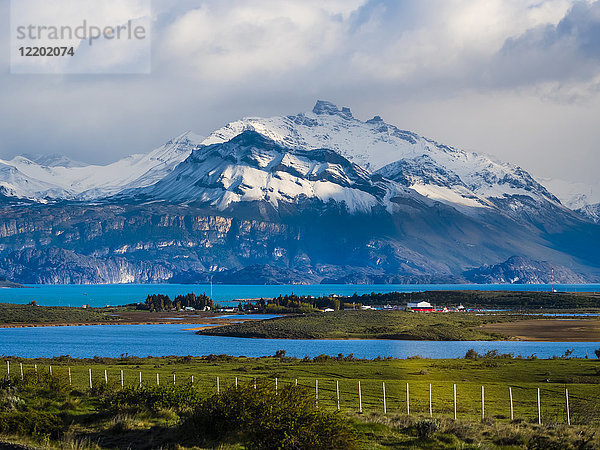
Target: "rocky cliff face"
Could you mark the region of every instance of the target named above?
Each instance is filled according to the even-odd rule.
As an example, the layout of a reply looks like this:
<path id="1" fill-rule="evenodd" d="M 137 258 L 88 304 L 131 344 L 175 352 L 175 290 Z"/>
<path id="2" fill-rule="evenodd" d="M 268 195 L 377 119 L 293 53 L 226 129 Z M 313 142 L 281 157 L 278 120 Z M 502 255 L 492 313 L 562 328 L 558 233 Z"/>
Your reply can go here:
<path id="1" fill-rule="evenodd" d="M 546 284 L 557 283 L 572 284 L 583 283 L 587 280 L 566 267 L 554 265 L 546 261 L 536 261 L 522 257 L 514 256 L 503 262 L 490 266 L 486 266 L 466 271 L 464 275 L 470 282 L 492 284 L 496 283 L 511 284 Z"/>
<path id="2" fill-rule="evenodd" d="M 0 276 L 22 283 L 48 283 L 205 282 L 212 278 L 221 283 L 422 283 L 474 281 L 502 281 L 500 276 L 463 275 L 464 266 L 479 266 L 509 255 L 519 248 L 542 257 L 552 257 L 573 265 L 573 259 L 559 252 L 548 249 L 537 228 L 518 226 L 500 215 L 493 220 L 476 221 L 443 204 L 397 198 L 397 210 L 392 214 L 385 210 L 368 214 L 352 214 L 335 203 L 323 203 L 288 214 L 261 214 L 262 203 L 251 203 L 248 208 L 216 212 L 201 205 L 180 205 L 163 202 L 144 204 L 87 204 L 67 203 L 0 208 Z M 519 275 L 522 282 L 542 280 L 540 273 Z"/>
<path id="3" fill-rule="evenodd" d="M 288 258 L 284 243 L 290 238 L 288 226 L 276 223 L 213 215 L 205 211 L 175 206 L 122 206 L 106 205 L 87 206 L 71 205 L 39 205 L 24 209 L 6 208 L 0 212 L 0 273 L 8 278 L 28 283 L 108 283 L 169 281 L 177 275 L 187 272 L 199 273 L 207 271 L 218 271 L 247 264 Z"/>

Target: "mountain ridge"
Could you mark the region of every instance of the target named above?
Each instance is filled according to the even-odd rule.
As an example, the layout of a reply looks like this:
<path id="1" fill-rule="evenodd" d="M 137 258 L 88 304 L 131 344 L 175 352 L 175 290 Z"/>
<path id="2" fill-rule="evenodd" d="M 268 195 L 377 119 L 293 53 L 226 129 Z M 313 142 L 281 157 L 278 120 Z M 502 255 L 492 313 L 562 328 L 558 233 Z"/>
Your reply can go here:
<path id="1" fill-rule="evenodd" d="M 545 279 L 542 272 L 562 266 L 571 279 L 600 280 L 600 227 L 588 218 L 568 208 L 524 169 L 483 155 L 461 151 L 388 124 L 378 115 L 364 122 L 354 117 L 350 109 L 319 100 L 311 112 L 268 118 L 248 118 L 234 121 L 203 138 L 187 132 L 147 154 L 133 155 L 109 165 L 77 167 L 42 166 L 30 160 L 0 161 L 0 275 L 19 282 L 70 283 L 168 282 L 258 277 L 274 282 L 277 278 L 301 282 L 468 282 L 467 271 L 479 269 L 478 279 L 494 279 L 496 272 L 486 273 L 486 268 L 505 263 L 527 283 Z M 524 258 L 506 263 L 515 254 Z"/>

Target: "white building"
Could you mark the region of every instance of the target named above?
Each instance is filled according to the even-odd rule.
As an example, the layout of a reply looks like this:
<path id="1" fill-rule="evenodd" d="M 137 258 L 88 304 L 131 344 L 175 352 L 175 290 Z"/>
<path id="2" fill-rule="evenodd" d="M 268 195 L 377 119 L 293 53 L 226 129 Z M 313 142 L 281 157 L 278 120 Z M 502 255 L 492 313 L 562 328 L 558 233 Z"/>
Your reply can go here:
<path id="1" fill-rule="evenodd" d="M 433 309 L 432 305 L 428 302 L 424 301 L 419 301 L 421 302 L 408 302 L 407 305 L 407 309 L 418 310 L 433 310 Z"/>

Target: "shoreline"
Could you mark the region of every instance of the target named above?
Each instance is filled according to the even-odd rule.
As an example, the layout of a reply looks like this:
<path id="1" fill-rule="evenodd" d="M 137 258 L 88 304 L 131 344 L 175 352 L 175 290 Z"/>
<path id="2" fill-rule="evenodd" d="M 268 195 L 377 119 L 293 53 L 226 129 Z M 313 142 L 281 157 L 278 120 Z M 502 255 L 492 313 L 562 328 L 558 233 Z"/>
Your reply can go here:
<path id="1" fill-rule="evenodd" d="M 252 336 L 216 335 L 206 334 L 206 336 L 233 337 L 234 338 L 263 340 L 296 340 L 313 341 L 317 340 L 338 341 L 407 341 L 430 342 L 541 342 L 566 343 L 600 343 L 600 336 L 594 338 L 576 339 L 552 339 L 513 335 L 508 336 L 504 339 L 476 340 L 471 341 L 463 340 L 438 340 L 414 339 L 393 339 L 371 338 L 358 338 L 354 337 L 344 338 L 318 338 L 320 339 L 310 338 L 305 339 L 293 338 L 264 337 Z M 31 328 L 60 327 L 74 327 L 112 325 L 191 325 L 194 327 L 183 328 L 183 331 L 202 331 L 225 326 L 232 322 L 228 319 L 214 319 L 217 320 L 224 320 L 224 323 L 208 323 L 204 326 L 199 322 L 162 321 L 152 322 L 109 322 L 87 323 L 54 323 L 32 324 L 0 324 L 0 329 Z M 246 319 L 241 321 L 254 320 L 252 319 Z M 203 334 L 196 333 L 198 336 Z"/>
<path id="2" fill-rule="evenodd" d="M 198 330 L 203 329 L 223 326 L 234 323 L 244 322 L 252 319 L 237 318 L 233 320 L 225 318 L 214 318 L 208 317 L 204 318 L 182 319 L 184 320 L 159 318 L 156 320 L 119 320 L 100 322 L 67 322 L 13 323 L 0 323 L 0 329 L 17 328 L 59 327 L 63 327 L 117 325 L 184 325 L 198 326 Z M 190 327 L 186 330 L 192 330 Z"/>

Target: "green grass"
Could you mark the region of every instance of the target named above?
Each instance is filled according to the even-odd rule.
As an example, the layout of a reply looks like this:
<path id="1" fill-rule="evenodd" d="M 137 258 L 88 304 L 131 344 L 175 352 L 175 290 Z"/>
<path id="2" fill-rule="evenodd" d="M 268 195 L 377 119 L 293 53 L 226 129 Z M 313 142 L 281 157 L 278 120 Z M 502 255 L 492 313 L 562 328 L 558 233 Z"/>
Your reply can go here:
<path id="1" fill-rule="evenodd" d="M 198 334 L 241 337 L 307 339 L 388 339 L 411 340 L 494 340 L 505 339 L 504 336 L 486 332 L 478 327 L 484 324 L 519 320 L 523 316 L 507 315 L 477 315 L 469 313 L 448 313 L 422 314 L 400 311 L 338 311 L 326 313 L 314 313 L 262 321 L 252 321 L 199 331 Z"/>
<path id="2" fill-rule="evenodd" d="M 88 369 L 92 369 L 93 385 L 104 384 L 104 369 L 110 384 L 120 384 L 120 371 L 123 370 L 125 385 L 138 385 L 140 371 L 144 384 L 155 385 L 157 373 L 161 384 L 173 385 L 173 373 L 176 385 L 188 383 L 194 375 L 194 382 L 207 394 L 216 392 L 217 376 L 221 388 L 235 383 L 235 378 L 241 383 L 264 379 L 280 385 L 298 383 L 314 390 L 316 379 L 319 384 L 319 400 L 325 407 L 336 407 L 336 380 L 339 384 L 342 410 L 349 412 L 358 411 L 358 381 L 361 381 L 363 411 L 383 411 L 382 382 L 386 382 L 388 412 L 406 412 L 406 383 L 409 383 L 411 409 L 415 414 L 428 413 L 429 384 L 432 385 L 433 408 L 437 416 L 450 417 L 453 413 L 452 388 L 457 383 L 459 416 L 473 420 L 479 417 L 481 385 L 485 385 L 489 416 L 508 417 L 509 411 L 508 386 L 513 388 L 515 416 L 528 420 L 537 417 L 536 402 L 536 388 L 542 388 L 543 416 L 554 419 L 562 415 L 564 408 L 564 386 L 568 385 L 574 405 L 594 398 L 600 404 L 600 361 L 577 359 L 537 360 L 502 359 L 454 360 L 428 360 L 424 359 L 340 361 L 334 359 L 256 358 L 237 358 L 226 356 L 203 357 L 129 358 L 118 359 L 72 360 L 64 357 L 51 360 L 30 360 L 12 359 L 11 376 L 19 378 L 19 362 L 23 362 L 25 371 L 31 371 L 36 363 L 40 374 L 48 372 L 50 364 L 54 374 L 66 379 L 70 366 L 73 386 L 79 389 L 87 389 L 89 382 Z M 0 370 L 0 377 L 6 374 L 6 364 Z"/>
<path id="3" fill-rule="evenodd" d="M 275 387 L 275 378 L 279 390 L 297 383 L 317 398 L 315 387 L 318 380 L 318 407 L 334 413 L 337 409 L 336 381 L 339 387 L 341 413 L 353 420 L 363 448 L 439 448 L 485 444 L 490 448 L 501 442 L 528 442 L 547 439 L 559 440 L 572 435 L 573 443 L 588 427 L 600 424 L 600 361 L 589 359 L 558 359 L 542 360 L 483 358 L 472 360 L 434 360 L 418 359 L 396 360 L 359 360 L 323 358 L 299 359 L 282 357 L 240 358 L 225 356 L 202 357 L 128 358 L 79 360 L 66 357 L 34 360 L 11 358 L 11 377 L 19 381 L 21 363 L 26 375 L 35 377 L 34 363 L 39 377 L 49 373 L 49 365 L 63 387 L 37 392 L 35 398 L 28 400 L 36 411 L 66 415 L 72 425 L 69 436 L 94 442 L 101 436 L 114 444 L 130 438 L 141 442 L 171 433 L 181 417 L 184 406 L 216 394 L 218 376 L 220 392 L 242 384 Z M 162 403 L 153 398 L 145 407 L 143 399 L 132 402 L 140 408 L 121 408 L 104 412 L 101 400 L 105 394 L 104 370 L 107 371 L 109 391 L 120 392 L 120 374 L 123 369 L 125 385 L 134 388 L 139 385 L 139 372 L 149 393 L 156 385 L 156 374 L 159 374 Z M 418 421 L 429 416 L 429 391 L 431 384 L 433 417 L 441 423 L 433 438 L 424 439 L 418 435 Z M 565 386 L 569 389 L 572 422 L 585 428 L 566 427 Z M 543 426 L 537 426 L 537 388 L 541 389 Z M 481 385 L 485 386 L 486 420 L 481 422 Z M 457 423 L 453 419 L 453 384 L 457 385 Z M 508 387 L 512 387 L 515 422 L 511 423 Z M 194 376 L 194 398 L 184 395 Z M 383 415 L 383 385 L 385 381 L 387 414 Z M 358 389 L 360 380 L 363 412 L 359 414 Z M 407 416 L 406 391 L 408 382 L 411 414 Z M 94 391 L 89 390 L 89 369 L 92 369 Z M 6 363 L 0 369 L 0 379 L 6 377 Z M 68 384 L 68 368 L 72 374 L 72 385 Z M 64 439 L 53 435 L 51 439 Z"/>
<path id="4" fill-rule="evenodd" d="M 466 307 L 475 308 L 492 308 L 529 309 L 533 310 L 542 308 L 562 310 L 569 309 L 585 309 L 596 310 L 600 309 L 600 294 L 591 292 L 544 292 L 522 291 L 470 291 L 453 290 L 451 291 L 429 291 L 408 293 L 404 292 L 375 293 L 338 298 L 343 302 L 351 302 L 373 305 L 383 305 L 387 304 L 404 305 L 410 301 L 427 301 L 433 304 L 448 306 L 462 304 Z"/>
<path id="5" fill-rule="evenodd" d="M 68 307 L 46 306 L 40 306 L 9 304 L 0 303 L 0 323 L 5 324 L 25 324 L 30 323 L 34 324 L 53 323 L 84 323 L 105 322 L 118 319 L 116 317 L 108 315 L 106 309 L 89 308 L 88 309 Z"/>

